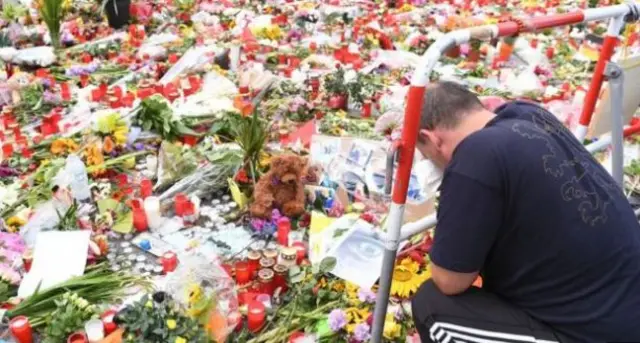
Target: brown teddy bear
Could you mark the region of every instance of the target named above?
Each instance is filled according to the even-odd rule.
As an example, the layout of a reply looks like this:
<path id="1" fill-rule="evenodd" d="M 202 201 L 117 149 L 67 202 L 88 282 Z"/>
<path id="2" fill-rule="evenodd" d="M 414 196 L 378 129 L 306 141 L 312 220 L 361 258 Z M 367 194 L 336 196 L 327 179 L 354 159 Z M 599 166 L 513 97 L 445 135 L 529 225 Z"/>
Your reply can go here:
<path id="1" fill-rule="evenodd" d="M 259 218 L 270 219 L 273 209 L 277 207 L 286 217 L 296 217 L 304 213 L 305 209 L 305 204 L 304 179 L 307 175 L 307 162 L 305 158 L 292 154 L 284 154 L 272 158 L 269 172 L 261 176 L 254 189 L 254 201 L 250 210 L 252 215 Z"/>

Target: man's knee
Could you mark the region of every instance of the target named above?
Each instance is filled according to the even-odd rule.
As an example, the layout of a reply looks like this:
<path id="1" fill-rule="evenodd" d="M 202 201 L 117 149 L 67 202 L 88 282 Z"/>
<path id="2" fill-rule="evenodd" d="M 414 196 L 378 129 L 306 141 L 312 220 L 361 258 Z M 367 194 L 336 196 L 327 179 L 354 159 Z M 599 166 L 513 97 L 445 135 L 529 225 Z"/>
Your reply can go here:
<path id="1" fill-rule="evenodd" d="M 421 285 L 419 289 L 413 297 L 411 301 L 412 307 L 412 313 L 414 317 L 422 320 L 432 316 L 437 311 L 436 307 L 442 297 L 446 297 L 437 287 L 433 281 L 429 279 Z"/>

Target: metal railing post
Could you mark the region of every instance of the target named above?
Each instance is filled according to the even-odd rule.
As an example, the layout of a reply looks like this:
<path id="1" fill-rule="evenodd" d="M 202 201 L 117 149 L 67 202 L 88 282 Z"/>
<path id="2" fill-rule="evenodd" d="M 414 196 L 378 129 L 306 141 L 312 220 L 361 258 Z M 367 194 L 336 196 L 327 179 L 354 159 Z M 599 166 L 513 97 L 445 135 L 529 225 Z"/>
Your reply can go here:
<path id="1" fill-rule="evenodd" d="M 611 123 L 612 127 L 611 131 L 612 143 L 612 177 L 621 188 L 624 187 L 623 183 L 624 173 L 623 166 L 624 168 L 623 146 L 624 142 L 623 133 L 623 111 L 624 91 L 623 87 L 624 77 L 623 71 L 617 63 L 609 62 L 606 67 L 603 74 L 608 80 L 610 90 L 611 106 Z"/>

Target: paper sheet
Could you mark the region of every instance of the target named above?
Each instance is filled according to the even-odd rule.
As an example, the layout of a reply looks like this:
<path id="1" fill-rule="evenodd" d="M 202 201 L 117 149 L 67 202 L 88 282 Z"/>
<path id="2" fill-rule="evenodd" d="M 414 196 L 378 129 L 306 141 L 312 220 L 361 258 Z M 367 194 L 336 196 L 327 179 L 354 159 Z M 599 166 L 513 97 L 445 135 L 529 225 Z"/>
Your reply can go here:
<path id="1" fill-rule="evenodd" d="M 56 231 L 51 231 L 47 232 L 40 232 L 37 236 L 33 256 L 33 260 L 30 272 L 25 275 L 18 290 L 18 297 L 25 298 L 33 294 L 40 284 L 40 289 L 43 290 L 58 284 L 64 282 L 73 277 L 83 275 L 87 259 L 90 236 L 90 231 L 72 231 L 68 232 Z"/>

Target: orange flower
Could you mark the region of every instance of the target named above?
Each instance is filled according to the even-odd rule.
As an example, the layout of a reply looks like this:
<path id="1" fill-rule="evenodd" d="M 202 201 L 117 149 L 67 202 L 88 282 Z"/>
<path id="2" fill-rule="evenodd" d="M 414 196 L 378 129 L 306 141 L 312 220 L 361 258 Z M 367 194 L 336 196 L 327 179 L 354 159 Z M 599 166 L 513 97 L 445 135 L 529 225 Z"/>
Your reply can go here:
<path id="1" fill-rule="evenodd" d="M 50 151 L 55 155 L 61 154 L 65 152 L 66 148 L 66 144 L 63 139 L 56 139 L 51 145 Z"/>
<path id="2" fill-rule="evenodd" d="M 114 143 L 110 136 L 106 136 L 103 143 L 103 151 L 108 154 L 109 154 L 113 151 L 114 147 Z"/>

